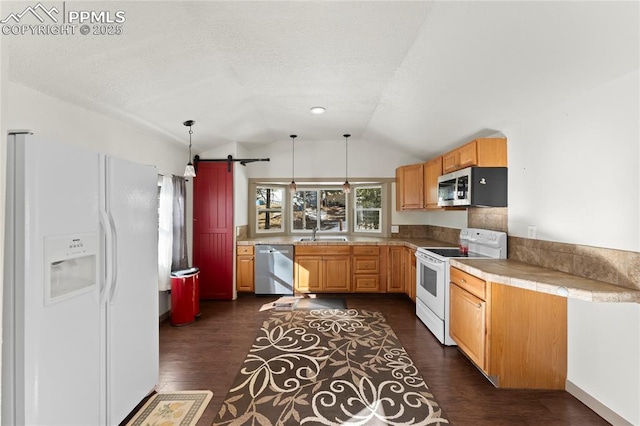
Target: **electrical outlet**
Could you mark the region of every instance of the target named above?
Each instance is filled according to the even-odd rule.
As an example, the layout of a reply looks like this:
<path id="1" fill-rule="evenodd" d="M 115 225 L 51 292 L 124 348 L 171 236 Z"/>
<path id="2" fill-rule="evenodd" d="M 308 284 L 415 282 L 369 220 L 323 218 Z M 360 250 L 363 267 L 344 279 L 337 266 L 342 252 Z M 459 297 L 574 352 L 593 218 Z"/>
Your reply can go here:
<path id="1" fill-rule="evenodd" d="M 399 226 L 397 225 L 392 225 L 391 228 L 391 233 L 399 233 Z"/>
<path id="2" fill-rule="evenodd" d="M 536 239 L 537 237 L 537 230 L 536 226 L 528 226 L 528 238 L 532 239 Z"/>

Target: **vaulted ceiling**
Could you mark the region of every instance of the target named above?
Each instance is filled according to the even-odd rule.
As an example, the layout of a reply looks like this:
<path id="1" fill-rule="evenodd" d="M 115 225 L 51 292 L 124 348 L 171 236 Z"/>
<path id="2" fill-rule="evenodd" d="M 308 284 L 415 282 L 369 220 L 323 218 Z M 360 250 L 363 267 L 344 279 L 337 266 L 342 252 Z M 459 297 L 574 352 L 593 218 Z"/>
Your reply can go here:
<path id="1" fill-rule="evenodd" d="M 89 109 L 132 122 L 182 143 L 188 143 L 183 120 L 195 119 L 197 128 L 196 151 L 202 151 L 234 141 L 249 143 L 269 143 L 297 132 L 306 141 L 334 140 L 347 131 L 355 138 L 392 145 L 398 149 L 425 158 L 477 136 L 492 134 L 522 119 L 638 68 L 639 32 L 638 2 L 548 1 L 544 2 L 392 1 L 257 1 L 202 1 L 82 2 L 66 1 L 66 10 L 125 11 L 122 35 L 2 36 L 3 47 L 9 49 L 9 79 Z M 28 3 L 3 3 L 2 14 L 21 11 Z M 309 108 L 320 104 L 328 110 L 324 115 L 311 115 Z"/>

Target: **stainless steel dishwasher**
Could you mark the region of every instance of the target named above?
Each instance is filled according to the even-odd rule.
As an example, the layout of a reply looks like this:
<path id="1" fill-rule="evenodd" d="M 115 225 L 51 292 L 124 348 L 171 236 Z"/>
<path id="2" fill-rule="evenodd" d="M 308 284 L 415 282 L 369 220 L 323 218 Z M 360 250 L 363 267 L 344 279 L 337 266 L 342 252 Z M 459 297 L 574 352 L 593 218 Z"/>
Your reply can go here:
<path id="1" fill-rule="evenodd" d="M 293 295 L 294 291 L 293 287 L 294 281 L 294 245 L 274 245 L 256 244 L 255 265 L 255 295 Z"/>

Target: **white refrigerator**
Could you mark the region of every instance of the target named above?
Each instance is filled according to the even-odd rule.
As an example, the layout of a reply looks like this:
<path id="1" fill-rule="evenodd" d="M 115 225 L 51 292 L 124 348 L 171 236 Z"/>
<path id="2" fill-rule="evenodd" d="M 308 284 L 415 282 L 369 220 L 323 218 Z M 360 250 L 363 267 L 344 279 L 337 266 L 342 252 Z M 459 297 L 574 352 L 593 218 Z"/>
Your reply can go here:
<path id="1" fill-rule="evenodd" d="M 7 184 L 3 312 L 2 425 L 118 425 L 157 384 L 159 366 L 157 264 L 157 169 L 106 156 L 77 146 L 42 140 L 26 132 L 8 135 Z"/>

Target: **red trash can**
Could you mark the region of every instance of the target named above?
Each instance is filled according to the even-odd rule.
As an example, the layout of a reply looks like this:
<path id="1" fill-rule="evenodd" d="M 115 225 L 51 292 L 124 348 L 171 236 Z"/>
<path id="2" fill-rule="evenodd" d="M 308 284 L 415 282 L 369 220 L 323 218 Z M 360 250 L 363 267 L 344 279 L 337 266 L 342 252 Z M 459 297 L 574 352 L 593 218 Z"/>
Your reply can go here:
<path id="1" fill-rule="evenodd" d="M 189 269 L 179 270 L 171 272 L 171 325 L 176 326 L 181 326 L 193 323 L 200 314 L 199 305 L 199 285 L 198 280 L 199 272 L 199 268 L 191 268 Z"/>

